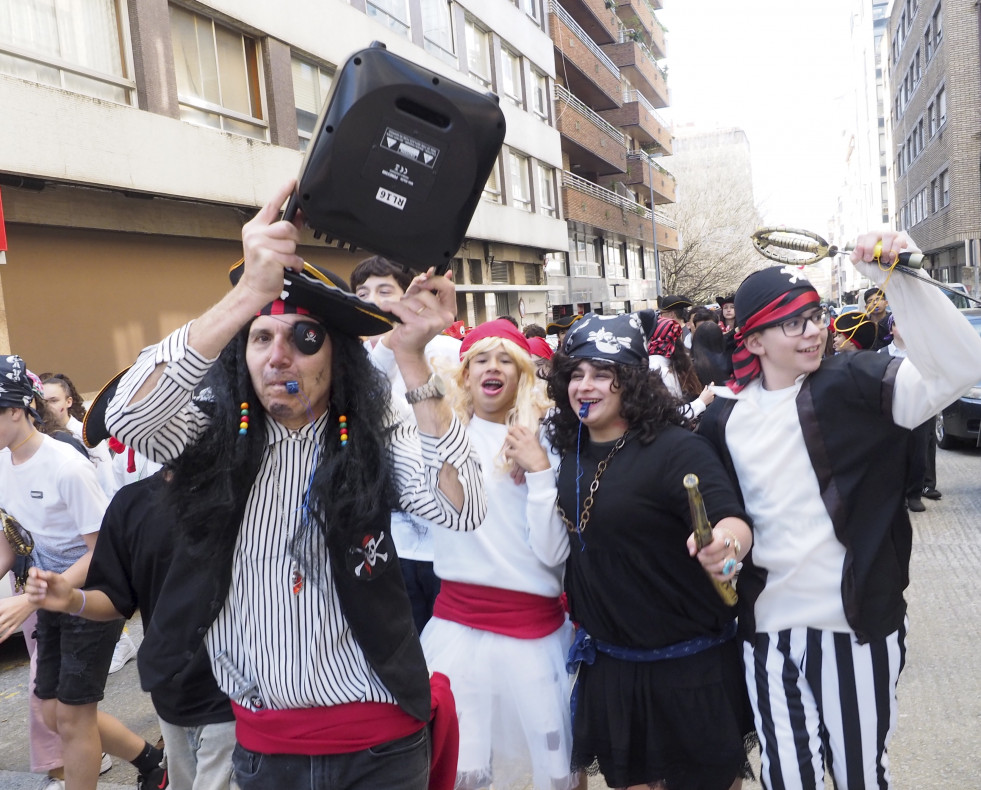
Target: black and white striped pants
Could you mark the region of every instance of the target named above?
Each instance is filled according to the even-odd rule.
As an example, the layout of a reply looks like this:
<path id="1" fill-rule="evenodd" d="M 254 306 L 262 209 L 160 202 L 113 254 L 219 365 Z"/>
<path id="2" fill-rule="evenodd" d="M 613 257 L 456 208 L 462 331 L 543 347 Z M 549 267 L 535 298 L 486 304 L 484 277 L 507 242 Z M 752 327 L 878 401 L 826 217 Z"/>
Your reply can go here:
<path id="1" fill-rule="evenodd" d="M 814 790 L 824 787 L 825 767 L 832 773 L 837 790 L 868 790 L 891 787 L 887 747 L 897 720 L 896 685 L 906 657 L 906 624 L 901 629 L 879 640 L 860 645 L 853 634 L 818 630 L 804 627 L 759 634 L 743 645 L 747 684 L 761 745 L 763 786 L 769 790 Z"/>

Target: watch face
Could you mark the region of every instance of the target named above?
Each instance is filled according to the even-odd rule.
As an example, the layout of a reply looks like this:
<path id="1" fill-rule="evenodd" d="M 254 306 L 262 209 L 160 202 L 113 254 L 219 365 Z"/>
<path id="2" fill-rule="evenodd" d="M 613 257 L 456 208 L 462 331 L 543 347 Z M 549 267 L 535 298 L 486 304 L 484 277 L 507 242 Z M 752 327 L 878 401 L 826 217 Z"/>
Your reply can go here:
<path id="1" fill-rule="evenodd" d="M 430 379 L 430 383 L 438 397 L 444 397 L 446 392 L 445 384 L 443 380 L 439 375 L 434 373 Z"/>

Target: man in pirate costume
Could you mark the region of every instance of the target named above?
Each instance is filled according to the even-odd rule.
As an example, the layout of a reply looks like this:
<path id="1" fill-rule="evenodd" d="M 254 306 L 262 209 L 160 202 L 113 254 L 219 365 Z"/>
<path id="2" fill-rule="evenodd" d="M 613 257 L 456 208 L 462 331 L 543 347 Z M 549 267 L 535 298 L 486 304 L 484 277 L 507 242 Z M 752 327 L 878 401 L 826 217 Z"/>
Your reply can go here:
<path id="1" fill-rule="evenodd" d="M 908 359 L 902 361 L 883 354 L 840 354 L 822 359 L 827 337 L 827 315 L 815 290 L 796 267 L 771 267 L 747 276 L 736 293 L 737 342 L 729 397 L 718 397 L 704 415 L 698 431 L 713 441 L 740 487 L 748 514 L 754 521 L 754 546 L 739 577 L 739 621 L 747 683 L 761 741 L 763 787 L 823 788 L 826 768 L 831 771 L 837 788 L 890 787 L 887 747 L 897 719 L 896 686 L 905 657 L 906 609 L 903 592 L 907 584 L 912 535 L 905 504 L 906 445 L 910 431 L 981 377 L 981 340 L 937 288 L 888 270 L 900 250 L 914 248 L 904 232 L 861 235 L 850 258 L 860 271 L 889 292 L 890 302 L 907 329 Z M 872 264 L 881 240 L 879 264 Z"/>
<path id="2" fill-rule="evenodd" d="M 546 335 L 552 334 L 556 335 L 557 344 L 560 348 L 566 334 L 574 323 L 583 318 L 582 314 L 573 314 L 558 318 L 546 325 Z"/>
<path id="3" fill-rule="evenodd" d="M 390 330 L 390 316 L 335 285 L 297 255 L 298 224 L 276 218 L 293 185 L 285 185 L 243 230 L 244 263 L 232 268 L 233 288 L 210 310 L 142 354 L 121 381 L 105 415 L 107 431 L 146 456 L 174 464 L 170 493 L 183 537 L 147 635 L 159 673 L 176 672 L 204 639 L 219 686 L 232 700 L 238 741 L 232 761 L 240 788 L 425 788 L 429 774 L 431 688 L 389 528 L 389 512 L 396 508 L 419 515 L 444 528 L 469 530 L 481 523 L 485 508 L 479 464 L 465 433 L 442 400 L 442 381 L 432 375 L 423 354 L 425 344 L 452 321 L 455 298 L 451 281 L 428 273 L 418 276 L 402 299 L 385 305 L 400 323 L 389 337 L 419 427 L 389 423 L 389 386 L 368 358 L 359 337 Z"/>

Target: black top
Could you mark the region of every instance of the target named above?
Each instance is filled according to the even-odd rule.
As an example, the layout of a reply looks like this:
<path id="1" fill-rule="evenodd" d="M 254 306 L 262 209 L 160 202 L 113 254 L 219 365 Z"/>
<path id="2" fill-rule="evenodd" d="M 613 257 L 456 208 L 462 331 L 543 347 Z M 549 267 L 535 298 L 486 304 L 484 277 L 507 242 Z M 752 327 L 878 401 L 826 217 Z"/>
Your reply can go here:
<path id="1" fill-rule="evenodd" d="M 168 605 L 160 596 L 164 580 L 170 568 L 174 547 L 174 520 L 161 495 L 164 482 L 160 473 L 124 487 L 117 492 L 107 509 L 86 580 L 86 588 L 103 591 L 118 611 L 128 618 L 139 608 L 147 627 L 151 621 L 157 604 Z M 169 683 L 149 688 L 141 668 L 141 678 L 144 690 L 149 690 L 154 707 L 161 719 L 178 726 L 197 726 L 234 720 L 228 698 L 220 691 L 212 674 L 206 649 L 202 644 L 180 674 Z"/>
<path id="2" fill-rule="evenodd" d="M 649 445 L 643 446 L 636 437 L 629 438 L 602 476 L 581 542 L 574 528 L 570 530 L 571 551 L 564 581 L 573 620 L 582 625 L 593 638 L 620 646 L 647 649 L 672 645 L 697 636 L 720 633 L 736 612 L 724 604 L 698 560 L 689 556 L 686 542 L 692 530 L 687 494 L 682 481 L 687 473 L 696 473 L 711 524 L 732 515 L 750 522 L 722 465 L 709 442 L 685 429 L 670 425 Z M 614 443 L 591 444 L 584 431 L 581 457 L 580 502 L 585 502 L 599 462 L 607 457 Z M 560 469 L 558 488 L 560 505 L 571 522 L 577 522 L 576 493 L 576 454 L 564 456 Z"/>

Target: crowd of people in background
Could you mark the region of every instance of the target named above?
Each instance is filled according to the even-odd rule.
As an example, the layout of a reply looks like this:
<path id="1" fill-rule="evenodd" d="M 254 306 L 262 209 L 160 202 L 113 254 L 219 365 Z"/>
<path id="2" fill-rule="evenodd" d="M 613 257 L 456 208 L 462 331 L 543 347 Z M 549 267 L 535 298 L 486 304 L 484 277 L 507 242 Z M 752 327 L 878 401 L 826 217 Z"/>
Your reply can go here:
<path id="1" fill-rule="evenodd" d="M 215 307 L 146 350 L 84 409 L 82 397 L 64 373 L 33 376 L 19 356 L 0 358 L 0 506 L 29 531 L 35 546 L 25 594 L 0 601 L 0 640 L 22 627 L 31 647 L 31 770 L 48 773 L 51 789 L 92 790 L 109 753 L 137 766 L 140 788 L 423 788 L 575 790 L 598 770 L 611 788 L 730 790 L 752 775 L 750 758 L 758 747 L 763 787 L 819 787 L 829 771 L 838 787 L 890 787 L 888 744 L 897 722 L 896 689 L 905 656 L 910 519 L 937 491 L 932 416 L 981 376 L 981 341 L 941 294 L 909 277 L 890 277 L 888 267 L 913 241 L 903 233 L 865 234 L 851 260 L 873 283 L 858 310 L 833 317 L 798 268 L 761 268 L 709 308 L 679 294 L 662 297 L 656 311 L 558 316 L 544 327 L 503 316 L 468 329 L 456 320 L 452 282 L 378 256 L 361 261 L 348 282 L 297 257 L 298 226 L 277 218 L 285 188 L 243 229 L 244 262 L 232 270 L 232 288 Z M 123 622 L 139 610 L 144 621 L 139 676 L 159 716 L 162 744 L 151 744 L 99 709 Z M 0 540 L 0 572 L 10 569 L 14 553 Z"/>

